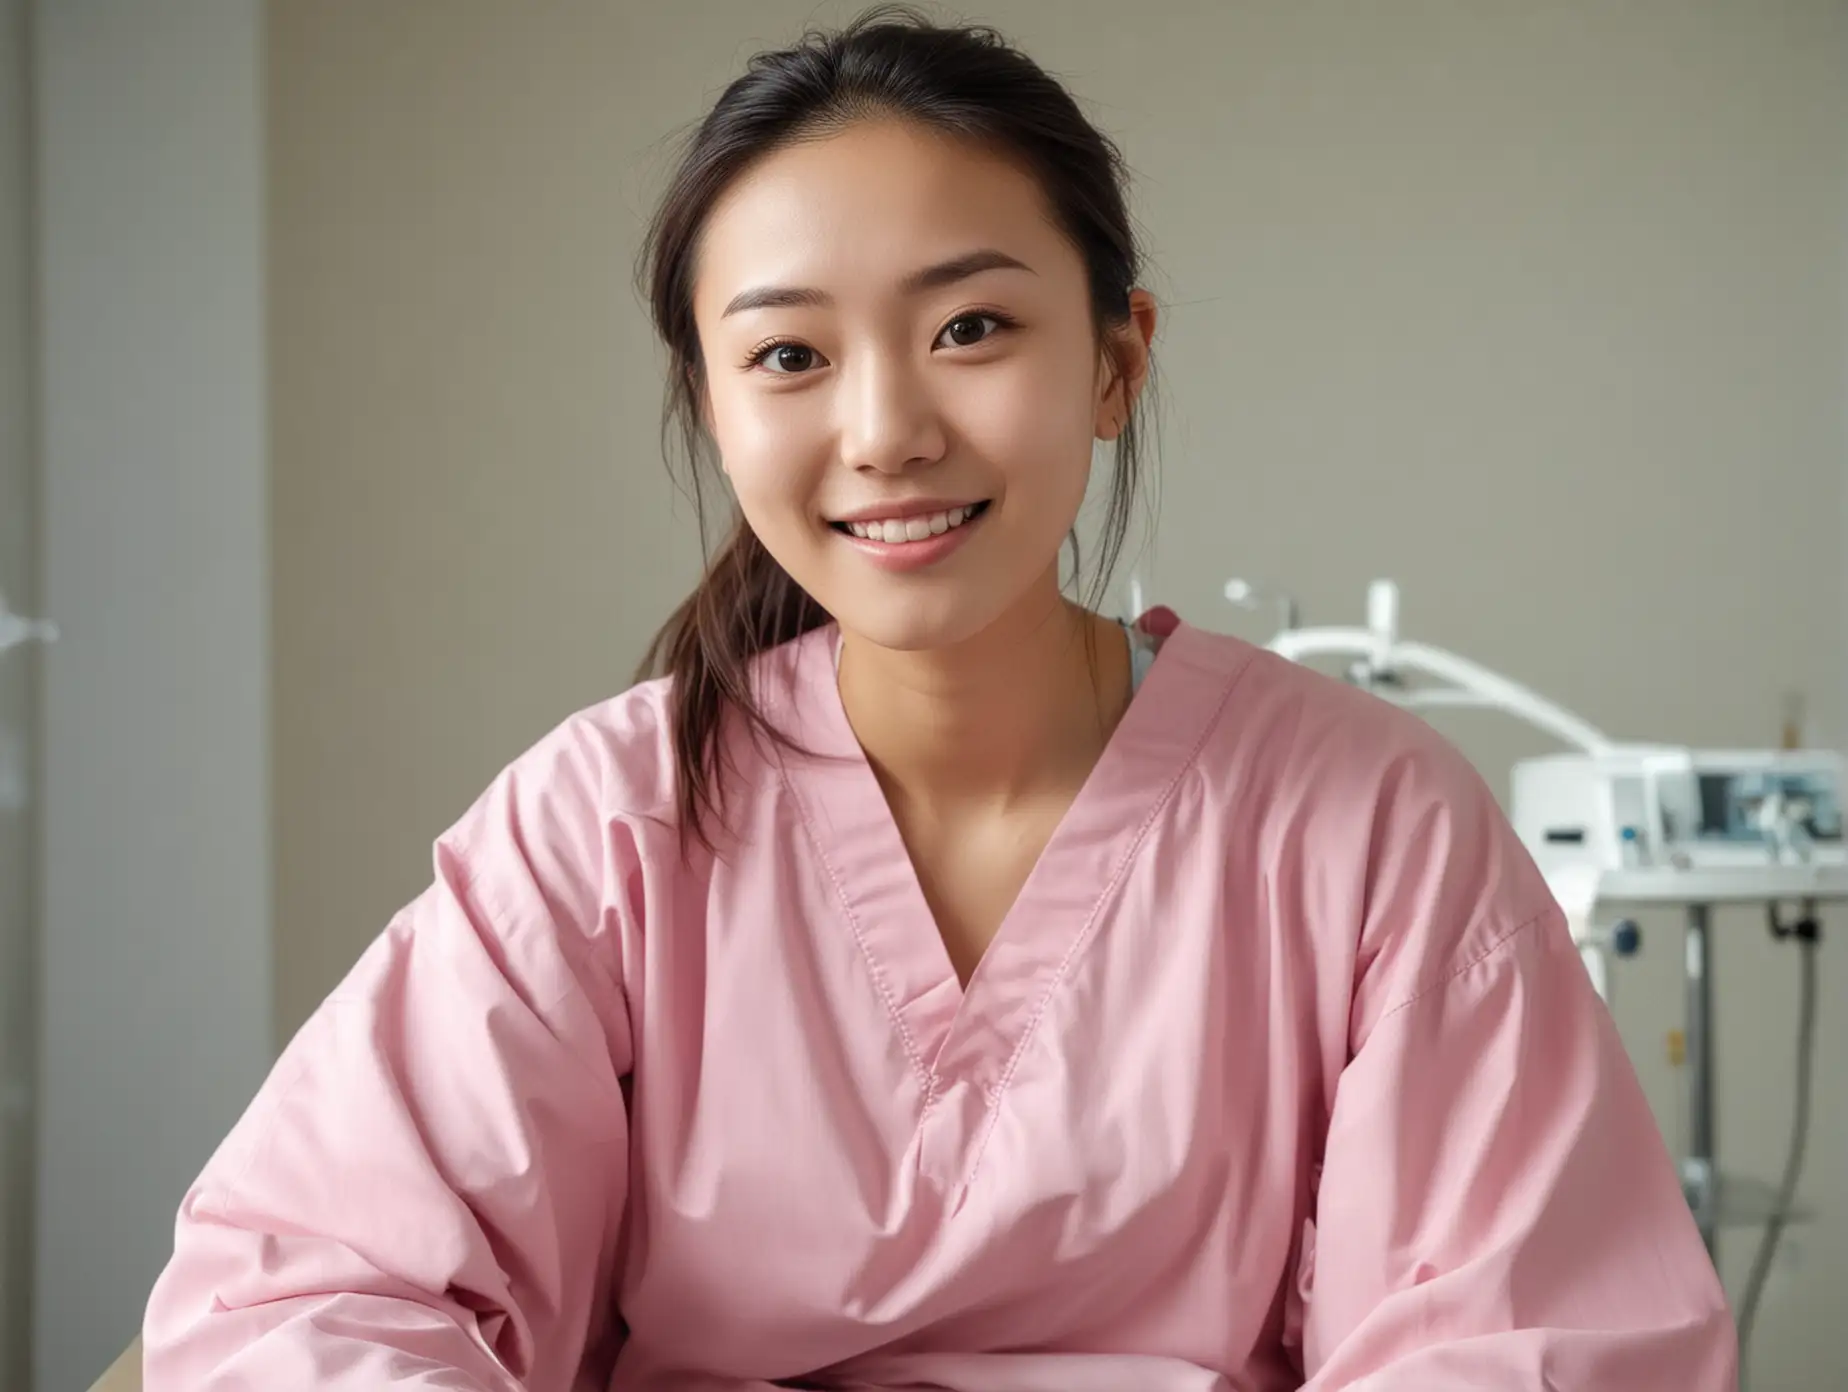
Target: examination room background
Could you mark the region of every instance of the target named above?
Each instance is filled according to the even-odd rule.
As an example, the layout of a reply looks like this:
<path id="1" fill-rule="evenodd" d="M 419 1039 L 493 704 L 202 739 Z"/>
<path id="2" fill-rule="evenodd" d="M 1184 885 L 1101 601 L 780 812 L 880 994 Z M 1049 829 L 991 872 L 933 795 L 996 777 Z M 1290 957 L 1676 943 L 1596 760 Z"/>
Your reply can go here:
<path id="1" fill-rule="evenodd" d="M 276 0 L 0 0 L 0 590 L 63 627 L 57 644 L 0 659 L 0 737 L 37 736 L 29 808 L 0 807 L 0 1040 L 9 1084 L 0 1166 L 0 1388 L 83 1389 L 133 1336 L 182 1191 L 291 1033 L 428 871 L 428 845 L 509 758 L 570 711 L 614 692 L 698 569 L 690 516 L 665 479 L 656 442 L 662 367 L 628 274 L 671 144 L 751 51 L 859 8 L 807 0 Z M 1132 558 L 1149 596 L 1200 624 L 1267 638 L 1266 620 L 1220 598 L 1233 574 L 1293 590 L 1310 622 L 1359 621 L 1369 578 L 1400 581 L 1405 630 L 1521 678 L 1618 736 L 1747 748 L 1778 743 L 1786 693 L 1803 694 L 1810 742 L 1841 748 L 1848 724 L 1848 5 L 1831 0 L 1242 0 L 995 0 L 973 7 L 1071 82 L 1128 154 L 1162 305 L 1158 542 Z M 1754 1392 L 1848 1386 L 1847 920 L 1825 924 L 1815 1120 L 1801 1197 L 1813 1216 L 1786 1236 L 1753 1341 Z M 1729 1168 L 1776 1177 L 1792 1106 L 1797 961 L 1750 912 L 1717 916 L 1718 1141 Z M 1643 955 L 1618 969 L 1615 1013 L 1672 1147 L 1683 1144 L 1679 922 L 1645 916 Z M 1456 714 L 1439 722 L 1504 792 L 1511 762 L 1546 745 L 1500 720 Z M 1758 1236 L 1725 1234 L 1721 1270 L 1736 1297 Z"/>

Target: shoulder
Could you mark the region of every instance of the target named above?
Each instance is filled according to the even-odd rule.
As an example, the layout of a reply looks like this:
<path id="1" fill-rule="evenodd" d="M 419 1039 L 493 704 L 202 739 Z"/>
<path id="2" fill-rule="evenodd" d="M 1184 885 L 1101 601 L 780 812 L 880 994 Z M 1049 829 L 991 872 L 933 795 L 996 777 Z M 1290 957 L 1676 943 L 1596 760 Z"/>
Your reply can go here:
<path id="1" fill-rule="evenodd" d="M 1491 953 L 1555 909 L 1551 893 L 1482 774 L 1422 716 L 1328 675 L 1235 639 L 1201 634 L 1190 641 L 1228 675 L 1225 704 L 1197 763 L 1197 775 L 1226 810 L 1228 833 L 1248 846 L 1254 871 L 1288 887 L 1322 950 L 1338 944 L 1351 958 L 1357 1008 L 1374 1019 Z"/>
<path id="2" fill-rule="evenodd" d="M 661 864 L 682 858 L 677 773 L 680 755 L 674 723 L 672 678 L 641 682 L 615 696 L 572 713 L 507 764 L 445 840 L 456 846 L 473 846 L 515 831 L 528 843 L 550 841 L 582 865 L 594 854 L 625 845 L 641 860 Z M 780 728 L 789 724 L 801 664 L 817 641 L 813 635 L 770 649 L 751 660 L 751 679 L 761 712 Z M 727 776 L 727 794 L 762 781 L 767 765 L 745 722 L 729 711 L 721 721 L 719 757 Z"/>
<path id="3" fill-rule="evenodd" d="M 1273 796 L 1272 807 L 1287 814 L 1304 805 L 1319 809 L 1379 801 L 1396 806 L 1405 799 L 1431 798 L 1443 803 L 1494 801 L 1474 767 L 1427 722 L 1415 714 L 1359 688 L 1243 640 L 1182 625 L 1162 643 L 1162 658 L 1190 665 L 1197 680 L 1224 687 L 1222 706 L 1200 754 L 1201 774 L 1209 779 L 1251 787 L 1254 780 Z"/>
<path id="4" fill-rule="evenodd" d="M 626 816 L 640 819 L 671 818 L 674 796 L 674 763 L 669 681 L 663 679 L 641 683 L 616 696 L 570 714 L 507 764 L 486 793 L 510 798 L 529 809 L 557 816 Z"/>
<path id="5" fill-rule="evenodd" d="M 436 839 L 435 852 L 437 878 L 466 880 L 492 900 L 524 899 L 527 885 L 538 888 L 551 913 L 589 928 L 607 902 L 612 888 L 643 862 L 669 854 L 677 844 L 674 829 L 674 766 L 667 682 L 650 681 L 567 716 L 510 760 L 455 822 Z"/>
<path id="6" fill-rule="evenodd" d="M 1496 806 L 1494 795 L 1473 765 L 1427 721 L 1415 713 L 1349 683 L 1250 644 L 1213 635 L 1206 644 L 1224 649 L 1237 668 L 1234 685 L 1214 734 L 1210 760 L 1220 771 L 1237 770 L 1246 780 L 1256 776 L 1281 799 L 1280 810 L 1361 810 L 1391 819 L 1413 809 L 1465 811 L 1480 816 Z"/>

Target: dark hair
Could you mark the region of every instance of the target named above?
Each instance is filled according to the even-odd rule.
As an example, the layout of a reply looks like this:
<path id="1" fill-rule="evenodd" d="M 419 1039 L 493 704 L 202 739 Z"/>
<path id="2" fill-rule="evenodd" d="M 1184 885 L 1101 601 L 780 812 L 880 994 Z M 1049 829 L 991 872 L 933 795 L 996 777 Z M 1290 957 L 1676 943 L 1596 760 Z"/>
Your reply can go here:
<path id="1" fill-rule="evenodd" d="M 671 364 L 662 427 L 664 452 L 679 435 L 703 543 L 708 539 L 705 484 L 712 454 L 702 418 L 705 373 L 692 306 L 696 258 L 703 227 L 716 200 L 749 166 L 773 151 L 869 117 L 895 117 L 1004 151 L 1037 176 L 1060 228 L 1084 257 L 1097 336 L 1127 320 L 1140 263 L 1126 201 L 1124 164 L 1116 147 L 1089 122 L 1060 83 L 988 27 L 940 26 L 906 6 L 879 6 L 836 32 L 810 32 L 792 47 L 757 54 L 696 129 L 646 236 L 639 273 Z M 757 655 L 830 621 L 830 615 L 788 575 L 740 516 L 692 595 L 677 609 L 649 646 L 640 675 L 671 675 L 670 706 L 683 845 L 689 831 L 710 848 L 706 818 L 722 814 L 721 732 L 729 710 L 747 720 L 754 735 L 788 743 L 763 717 L 752 690 L 751 663 Z M 1140 476 L 1142 431 L 1132 411 L 1117 439 L 1094 594 L 1101 597 L 1127 534 Z"/>

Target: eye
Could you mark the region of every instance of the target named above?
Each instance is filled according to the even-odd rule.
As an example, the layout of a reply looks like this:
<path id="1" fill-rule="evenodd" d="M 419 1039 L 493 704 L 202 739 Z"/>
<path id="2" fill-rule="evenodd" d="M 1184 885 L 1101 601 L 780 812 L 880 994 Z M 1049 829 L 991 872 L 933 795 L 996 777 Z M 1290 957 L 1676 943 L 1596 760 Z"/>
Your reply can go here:
<path id="1" fill-rule="evenodd" d="M 991 313 L 961 315 L 949 322 L 938 337 L 939 346 L 972 346 L 990 337 L 1010 322 L 1002 316 Z"/>
<path id="2" fill-rule="evenodd" d="M 800 374 L 813 366 L 818 356 L 810 347 L 798 344 L 784 344 L 776 347 L 764 360 L 774 371 L 787 374 Z"/>
<path id="3" fill-rule="evenodd" d="M 763 366 L 774 375 L 801 375 L 825 363 L 825 359 L 811 347 L 800 343 L 783 340 L 774 340 L 755 349 L 745 364 L 747 368 Z"/>

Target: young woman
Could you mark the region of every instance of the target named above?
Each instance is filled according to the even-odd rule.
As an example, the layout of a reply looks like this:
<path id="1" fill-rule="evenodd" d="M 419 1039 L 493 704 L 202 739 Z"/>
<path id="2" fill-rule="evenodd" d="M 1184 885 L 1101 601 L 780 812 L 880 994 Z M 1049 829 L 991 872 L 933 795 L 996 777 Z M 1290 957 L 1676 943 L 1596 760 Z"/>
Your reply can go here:
<path id="1" fill-rule="evenodd" d="M 1157 614 L 1127 629 L 1066 599 L 1058 567 L 1101 440 L 1113 444 L 1106 550 L 1120 542 L 1133 493 L 1155 305 L 1142 290 L 1116 153 L 1049 76 L 989 33 L 887 14 L 755 59 L 703 122 L 650 240 L 653 312 L 672 359 L 671 402 L 696 449 L 713 445 L 743 520 L 657 646 L 666 675 L 573 718 L 514 764 L 436 848 L 434 884 L 396 919 L 299 1035 L 188 1197 L 146 1320 L 146 1380 L 153 1392 L 408 1387 L 478 1392 L 825 1387 L 996 1392 L 1533 1389 L 1719 1392 L 1734 1385 L 1733 1330 L 1659 1133 L 1545 886 L 1470 767 L 1412 716 L 1262 652 Z"/>

